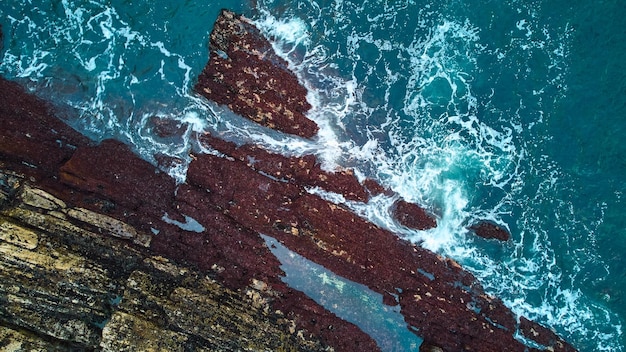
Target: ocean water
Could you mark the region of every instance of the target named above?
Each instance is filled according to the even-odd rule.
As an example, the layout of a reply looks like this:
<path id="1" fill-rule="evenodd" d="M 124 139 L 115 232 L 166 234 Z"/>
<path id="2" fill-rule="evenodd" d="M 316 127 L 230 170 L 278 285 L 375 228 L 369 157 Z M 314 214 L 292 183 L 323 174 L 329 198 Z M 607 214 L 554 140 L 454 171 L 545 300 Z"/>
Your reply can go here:
<path id="1" fill-rule="evenodd" d="M 411 231 L 394 224 L 386 210 L 393 200 L 380 196 L 366 204 L 350 203 L 334 195 L 311 189 L 333 201 L 345 203 L 356 212 L 414 242 L 456 260 L 477 276 L 487 291 L 502 298 L 513 311 L 551 328 L 582 351 L 624 351 L 626 343 L 622 327 L 626 318 L 626 210 L 624 197 L 626 182 L 626 18 L 623 3 L 618 0 L 597 1 L 531 0 L 433 1 L 312 0 L 235 2 L 231 1 L 162 0 L 156 4 L 123 0 L 1 1 L 0 16 L 4 37 L 0 74 L 32 89 L 35 93 L 54 102 L 62 118 L 92 139 L 117 138 L 129 144 L 146 159 L 156 164 L 156 155 L 177 157 L 166 170 L 183 182 L 190 151 L 201 152 L 192 132 L 209 131 L 235 141 L 260 143 L 272 150 L 289 154 L 316 153 L 326 168 L 354 167 L 360 177 L 373 177 L 408 200 L 421 203 L 439 218 L 436 230 Z M 250 17 L 272 42 L 309 90 L 310 116 L 321 126 L 319 137 L 308 141 L 265 130 L 193 94 L 190 87 L 208 60 L 208 35 L 221 8 L 228 8 Z M 476 238 L 464 228 L 478 219 L 487 219 L 508 227 L 513 239 L 505 244 Z M 154 116 L 176 120 L 182 125 L 179 133 L 163 138 L 154 133 Z"/>

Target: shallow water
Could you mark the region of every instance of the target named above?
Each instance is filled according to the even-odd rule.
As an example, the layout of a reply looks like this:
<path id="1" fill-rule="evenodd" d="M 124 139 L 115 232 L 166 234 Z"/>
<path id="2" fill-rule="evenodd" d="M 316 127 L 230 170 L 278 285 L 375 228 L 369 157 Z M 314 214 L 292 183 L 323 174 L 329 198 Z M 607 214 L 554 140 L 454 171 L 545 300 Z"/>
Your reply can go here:
<path id="1" fill-rule="evenodd" d="M 376 198 L 368 205 L 349 203 L 355 211 L 415 242 L 458 261 L 479 278 L 488 292 L 501 297 L 512 310 L 552 328 L 582 351 L 622 351 L 625 345 L 621 324 L 626 318 L 626 219 L 622 197 L 626 187 L 626 98 L 625 62 L 626 34 L 622 5 L 618 0 L 599 2 L 533 1 L 364 1 L 257 1 L 253 3 L 184 1 L 168 0 L 158 7 L 118 0 L 83 2 L 67 0 L 38 3 L 9 0 L 0 4 L 0 19 L 5 35 L 0 73 L 29 87 L 56 104 L 69 124 L 96 140 L 114 137 L 131 144 L 138 153 L 154 163 L 157 153 L 181 158 L 168 172 L 183 181 L 189 151 L 200 147 L 190 137 L 193 130 L 210 130 L 232 140 L 261 143 L 273 150 L 291 154 L 316 153 L 328 169 L 337 165 L 355 167 L 359 176 L 374 177 L 406 198 L 425 205 L 438 216 L 438 228 L 427 231 L 411 231 L 397 226 L 386 214 L 390 199 Z M 309 91 L 309 100 L 314 107 L 308 115 L 321 126 L 320 136 L 311 142 L 264 130 L 190 93 L 190 87 L 208 60 L 208 35 L 220 8 L 229 8 L 252 18 L 292 66 Z M 476 219 L 488 219 L 509 227 L 513 240 L 503 244 L 476 238 L 464 229 Z M 153 115 L 180 120 L 181 132 L 164 138 L 154 134 Z M 339 203 L 343 199 L 325 195 Z"/>

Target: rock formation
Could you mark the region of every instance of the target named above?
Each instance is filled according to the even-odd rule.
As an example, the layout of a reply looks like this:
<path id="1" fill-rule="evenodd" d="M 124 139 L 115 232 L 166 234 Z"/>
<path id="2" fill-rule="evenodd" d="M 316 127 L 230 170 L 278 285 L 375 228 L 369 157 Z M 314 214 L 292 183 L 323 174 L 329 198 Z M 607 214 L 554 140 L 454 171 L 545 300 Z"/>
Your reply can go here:
<path id="1" fill-rule="evenodd" d="M 276 54 L 268 40 L 261 36 L 259 31 L 250 21 L 224 9 L 216 21 L 210 37 L 210 53 L 209 62 L 199 77 L 194 90 L 221 105 L 226 105 L 234 112 L 265 126 L 287 133 L 309 138 L 315 135 L 318 128 L 316 124 L 303 115 L 312 106 L 306 101 L 307 90 L 301 85 L 296 77 L 288 68 L 288 63 Z"/>
<path id="2" fill-rule="evenodd" d="M 125 144 L 109 140 L 96 145 L 56 119 L 48 106 L 13 83 L 0 79 L 0 228 L 0 345 L 26 349 L 169 350 L 254 350 L 342 351 L 379 350 L 372 338 L 281 280 L 282 269 L 260 234 L 270 236 L 299 254 L 382 295 L 386 305 L 398 306 L 410 330 L 424 339 L 421 350 L 468 351 L 516 351 L 537 350 L 514 337 L 519 333 L 536 344 L 555 351 L 574 351 L 572 347 L 545 327 L 513 314 L 499 299 L 487 295 L 473 276 L 454 262 L 406 241 L 343 208 L 306 191 L 314 185 L 343 195 L 347 199 L 366 202 L 369 196 L 384 191 L 373 180 L 360 184 L 348 170 L 330 174 L 321 170 L 313 157 L 292 158 L 270 153 L 256 146 L 236 146 L 206 134 L 198 140 L 224 155 L 194 154 L 185 183 L 177 185 L 174 180 L 134 154 Z M 260 102 L 245 96 L 273 77 L 228 62 L 244 52 L 263 60 L 255 65 L 286 69 L 285 63 L 276 59 L 267 43 L 246 19 L 224 10 L 211 35 L 211 60 L 219 57 L 221 64 L 206 68 L 202 77 L 219 77 L 221 70 L 232 70 L 223 76 L 247 74 L 228 94 L 218 96 L 216 101 L 242 114 L 239 104 L 246 104 L 256 114 L 291 111 L 305 112 L 304 88 L 292 80 L 276 80 L 278 96 L 259 96 Z M 407 216 L 397 216 L 409 226 L 425 228 L 436 224 L 426 214 L 405 202 L 396 204 Z M 315 125 L 291 122 L 298 136 L 314 136 Z M 264 118 L 261 123 L 281 130 L 275 120 Z"/>
<path id="3" fill-rule="evenodd" d="M 481 221 L 469 227 L 469 229 L 477 235 L 486 239 L 496 239 L 502 241 L 508 241 L 510 237 L 510 233 L 504 228 L 498 225 L 488 221 Z"/>

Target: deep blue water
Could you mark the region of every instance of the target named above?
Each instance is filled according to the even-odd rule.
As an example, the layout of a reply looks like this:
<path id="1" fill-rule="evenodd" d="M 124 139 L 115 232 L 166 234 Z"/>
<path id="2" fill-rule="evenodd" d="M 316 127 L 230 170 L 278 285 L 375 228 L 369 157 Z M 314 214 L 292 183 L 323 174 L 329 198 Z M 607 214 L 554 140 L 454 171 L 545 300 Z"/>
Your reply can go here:
<path id="1" fill-rule="evenodd" d="M 5 0 L 0 5 L 0 21 L 5 35 L 0 74 L 34 89 L 37 94 L 54 101 L 70 124 L 95 140 L 111 137 L 123 140 L 151 162 L 156 154 L 176 156 L 183 160 L 168 172 L 183 181 L 189 151 L 198 148 L 191 131 L 209 130 L 234 140 L 260 143 L 286 153 L 315 152 L 329 169 L 337 165 L 355 167 L 360 175 L 376 178 L 408 199 L 427 205 L 440 219 L 437 230 L 411 232 L 392 223 L 386 212 L 390 199 L 376 199 L 368 205 L 348 204 L 357 212 L 411 240 L 460 262 L 480 279 L 487 291 L 502 298 L 511 309 L 554 329 L 582 351 L 623 351 L 626 344 L 621 327 L 626 318 L 626 209 L 623 198 L 626 187 L 626 29 L 623 3 L 617 0 L 592 2 L 556 0 L 410 1 L 256 1 L 252 3 L 168 0 L 155 3 L 118 0 L 24 2 Z M 189 90 L 208 59 L 208 35 L 220 8 L 230 8 L 254 20 L 287 59 L 310 92 L 309 99 L 314 106 L 309 115 L 322 127 L 319 138 L 310 142 L 266 131 L 192 94 Z M 505 244 L 475 238 L 463 228 L 476 219 L 490 219 L 510 228 L 513 240 Z M 152 132 L 152 115 L 180 120 L 188 129 L 180 135 L 161 139 Z"/>

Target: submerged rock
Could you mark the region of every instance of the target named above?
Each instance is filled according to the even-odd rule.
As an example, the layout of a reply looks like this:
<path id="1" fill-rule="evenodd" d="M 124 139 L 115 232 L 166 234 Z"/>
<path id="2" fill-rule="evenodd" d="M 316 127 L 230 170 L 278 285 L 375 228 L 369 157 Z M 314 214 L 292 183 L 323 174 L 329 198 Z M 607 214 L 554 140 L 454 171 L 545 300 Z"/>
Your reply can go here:
<path id="1" fill-rule="evenodd" d="M 307 91 L 289 69 L 287 62 L 276 54 L 269 42 L 251 22 L 244 17 L 224 9 L 217 19 L 210 36 L 210 45 L 209 62 L 200 75 L 194 88 L 196 92 L 221 105 L 227 105 L 233 112 L 269 128 L 307 138 L 314 136 L 318 129 L 317 125 L 303 115 L 311 108 L 306 98 Z"/>

